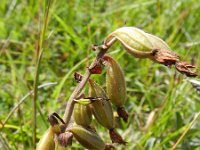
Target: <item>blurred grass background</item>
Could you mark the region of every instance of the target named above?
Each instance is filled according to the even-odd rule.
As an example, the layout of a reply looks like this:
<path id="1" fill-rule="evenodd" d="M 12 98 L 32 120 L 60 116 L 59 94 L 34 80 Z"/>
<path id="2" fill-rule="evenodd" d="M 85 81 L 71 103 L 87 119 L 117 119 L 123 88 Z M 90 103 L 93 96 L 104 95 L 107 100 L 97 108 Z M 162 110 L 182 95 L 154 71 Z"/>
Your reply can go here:
<path id="1" fill-rule="evenodd" d="M 39 139 L 48 127 L 47 116 L 50 113 L 55 111 L 62 116 L 66 105 L 66 101 L 69 97 L 76 85 L 72 75 L 76 71 L 84 74 L 87 65 L 91 62 L 96 53 L 91 50 L 91 44 L 101 44 L 104 38 L 115 29 L 124 26 L 134 26 L 142 29 L 147 32 L 158 36 L 167 42 L 174 51 L 180 54 L 183 59 L 196 64 L 199 72 L 200 60 L 200 53 L 199 49 L 200 43 L 200 0 L 125 0 L 114 0 L 110 1 L 102 0 L 76 0 L 62 1 L 54 0 L 50 9 L 49 22 L 46 33 L 46 44 L 41 64 L 39 85 L 51 82 L 57 82 L 57 85 L 40 89 L 38 95 L 38 102 L 37 109 L 41 111 L 37 115 L 37 135 Z M 124 69 L 128 88 L 127 93 L 128 94 L 126 106 L 130 116 L 129 123 L 126 124 L 121 121 L 118 131 L 128 143 L 125 147 L 117 145 L 117 149 L 156 150 L 169 149 L 177 140 L 200 109 L 200 100 L 199 96 L 188 81 L 187 77 L 176 72 L 174 68 L 170 68 L 156 64 L 148 60 L 142 60 L 136 59 L 125 53 L 121 45 L 116 43 L 109 52 L 114 58 L 116 58 Z M 0 11 L 0 121 L 3 122 L 11 110 L 19 101 L 26 94 L 33 89 L 34 75 L 38 52 L 36 50 L 39 33 L 39 29 L 42 25 L 44 21 L 44 13 L 46 6 L 46 2 L 41 0 L 37 1 L 33 0 L 0 0 Z M 33 113 L 32 106 L 32 96 L 30 96 L 20 106 L 11 117 L 8 121 L 6 126 L 0 128 L 0 149 L 32 149 L 32 117 Z M 200 122 L 199 118 L 176 149 L 187 150 L 200 150 Z M 140 129 L 144 127 L 150 113 L 157 108 L 156 118 L 149 130 L 144 132 Z M 103 128 L 99 126 L 98 131 L 105 141 L 110 142 L 107 131 Z M 101 84 L 105 86 L 105 74 L 92 76 Z M 73 142 L 73 149 L 83 149 L 80 145 Z"/>

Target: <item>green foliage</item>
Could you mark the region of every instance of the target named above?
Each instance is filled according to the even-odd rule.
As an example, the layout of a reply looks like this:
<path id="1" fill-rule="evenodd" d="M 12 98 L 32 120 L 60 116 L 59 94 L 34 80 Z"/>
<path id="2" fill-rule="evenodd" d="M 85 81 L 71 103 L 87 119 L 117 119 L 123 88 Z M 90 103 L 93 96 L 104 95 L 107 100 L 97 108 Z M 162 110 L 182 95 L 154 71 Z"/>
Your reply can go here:
<path id="1" fill-rule="evenodd" d="M 39 139 L 48 127 L 47 125 L 47 119 L 43 117 L 54 111 L 60 114 L 64 113 L 66 102 L 76 85 L 75 81 L 72 78 L 75 71 L 83 73 L 96 53 L 91 50 L 91 44 L 100 44 L 106 36 L 117 28 L 124 26 L 134 26 L 160 37 L 167 42 L 171 49 L 180 54 L 184 60 L 195 62 L 198 69 L 200 65 L 199 38 L 200 32 L 199 28 L 200 12 L 200 0 L 129 0 L 123 1 L 117 0 L 107 1 L 103 0 L 99 1 L 93 0 L 89 1 L 85 0 L 56 1 L 54 0 L 50 10 L 48 27 L 46 33 L 46 46 L 41 63 L 39 85 L 49 82 L 58 82 L 56 86 L 41 88 L 38 92 L 38 109 L 41 111 L 37 113 L 37 133 Z M 176 72 L 175 69 L 153 63 L 149 60 L 145 60 L 133 59 L 133 57 L 125 53 L 121 45 L 116 43 L 109 52 L 115 58 L 116 58 L 124 70 L 128 89 L 127 93 L 126 110 L 128 110 L 130 117 L 128 125 L 121 120 L 119 124 L 123 128 L 118 130 L 127 142 L 126 149 L 146 150 L 155 149 L 169 149 L 174 144 L 184 131 L 195 115 L 200 109 L 199 96 L 186 77 Z M 39 34 L 39 28 L 44 22 L 44 12 L 47 4 L 41 0 L 39 1 L 31 0 L 27 1 L 21 0 L 1 0 L 0 11 L 0 121 L 3 122 L 11 110 L 19 101 L 26 94 L 33 89 L 34 76 L 37 56 L 36 48 Z M 32 142 L 32 96 L 30 96 L 20 106 L 11 117 L 4 128 L 0 128 L 0 149 L 7 149 L 8 146 L 12 149 L 29 149 L 33 147 Z M 200 124 L 198 119 L 178 146 L 179 149 L 199 149 L 200 145 L 199 141 L 200 137 Z M 155 121 L 147 132 L 141 130 L 145 125 L 148 116 L 155 108 L 159 108 Z M 94 75 L 94 77 L 98 83 L 105 84 L 105 73 L 101 76 Z M 105 129 L 100 128 L 104 138 L 109 142 Z M 77 144 L 73 144 L 74 149 L 83 149 Z M 118 146 L 119 150 L 124 146 Z"/>

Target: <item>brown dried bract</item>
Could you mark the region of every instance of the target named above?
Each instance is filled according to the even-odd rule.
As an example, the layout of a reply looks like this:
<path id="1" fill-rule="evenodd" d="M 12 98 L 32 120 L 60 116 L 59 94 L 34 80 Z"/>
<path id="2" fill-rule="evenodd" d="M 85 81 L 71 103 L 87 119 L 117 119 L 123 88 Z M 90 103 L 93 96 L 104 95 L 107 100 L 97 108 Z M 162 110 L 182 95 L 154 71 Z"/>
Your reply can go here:
<path id="1" fill-rule="evenodd" d="M 91 74 L 101 74 L 102 72 L 102 67 L 97 61 L 94 66 L 88 68 Z"/>
<path id="2" fill-rule="evenodd" d="M 56 113 L 54 113 L 56 112 L 52 113 L 48 116 L 48 120 L 51 125 L 52 126 L 60 124 L 59 123 L 57 119 L 59 119 L 61 123 L 62 122 L 64 124 L 65 124 L 64 120 Z"/>
<path id="3" fill-rule="evenodd" d="M 82 75 L 76 72 L 74 74 L 74 78 L 77 83 L 80 83 L 82 80 Z"/>
<path id="4" fill-rule="evenodd" d="M 120 118 L 121 117 L 126 123 L 128 120 L 128 114 L 124 107 L 118 107 L 117 110 L 117 112 Z"/>
<path id="5" fill-rule="evenodd" d="M 152 51 L 153 56 L 154 57 L 150 58 L 157 62 L 163 64 L 167 66 L 175 65 L 176 69 L 181 73 L 184 74 L 189 77 L 194 77 L 198 75 L 190 69 L 195 68 L 195 66 L 190 64 L 186 62 L 180 61 L 179 56 L 175 53 L 169 50 L 160 49 L 156 49 Z"/>
<path id="6" fill-rule="evenodd" d="M 110 137 L 113 143 L 116 143 L 125 145 L 127 142 L 125 142 L 119 134 L 119 133 L 116 132 L 115 129 L 109 129 L 109 131 Z"/>
<path id="7" fill-rule="evenodd" d="M 174 65 L 178 60 L 179 62 L 179 56 L 175 53 L 169 50 L 160 49 L 156 49 L 154 50 L 153 51 L 153 60 L 157 62 L 165 65 L 168 66 Z"/>
<path id="8" fill-rule="evenodd" d="M 190 64 L 186 62 L 179 61 L 177 62 L 176 62 L 175 66 L 178 71 L 184 74 L 189 77 L 194 77 L 198 75 L 190 69 L 196 68 L 195 67 L 195 66 Z"/>

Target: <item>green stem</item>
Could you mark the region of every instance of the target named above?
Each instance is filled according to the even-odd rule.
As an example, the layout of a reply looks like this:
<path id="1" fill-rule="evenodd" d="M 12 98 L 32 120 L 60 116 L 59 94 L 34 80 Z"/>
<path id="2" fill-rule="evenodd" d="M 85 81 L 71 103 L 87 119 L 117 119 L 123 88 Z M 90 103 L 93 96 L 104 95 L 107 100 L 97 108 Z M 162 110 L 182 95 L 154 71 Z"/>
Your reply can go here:
<path id="1" fill-rule="evenodd" d="M 37 61 L 35 74 L 34 83 L 34 88 L 33 105 L 33 119 L 32 117 L 33 121 L 33 148 L 36 149 L 36 139 L 37 135 L 36 131 L 37 127 L 37 100 L 38 88 L 37 88 L 39 81 L 39 74 L 40 66 L 42 58 L 43 51 L 44 51 L 45 35 L 48 23 L 49 10 L 50 8 L 51 0 L 48 0 L 47 9 L 46 7 L 45 15 L 44 19 L 45 17 L 45 19 L 42 30 L 40 36 L 40 43 L 38 49 L 37 49 L 39 53 L 39 56 Z"/>

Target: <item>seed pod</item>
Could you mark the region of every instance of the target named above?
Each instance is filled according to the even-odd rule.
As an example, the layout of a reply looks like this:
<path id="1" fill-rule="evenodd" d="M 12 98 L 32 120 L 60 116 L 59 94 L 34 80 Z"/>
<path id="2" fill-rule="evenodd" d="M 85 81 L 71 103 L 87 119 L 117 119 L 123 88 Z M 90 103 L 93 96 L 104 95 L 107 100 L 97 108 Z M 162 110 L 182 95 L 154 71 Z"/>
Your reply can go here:
<path id="1" fill-rule="evenodd" d="M 113 143 L 125 144 L 126 143 L 118 133 L 114 129 L 114 120 L 112 108 L 110 102 L 105 100 L 104 100 L 95 101 L 95 102 L 91 104 L 90 103 L 91 109 L 95 117 L 100 124 L 108 129 L 109 129 L 109 131 L 110 137 Z M 102 87 L 93 81 L 91 79 L 89 82 L 89 93 L 90 91 L 89 95 L 92 96 L 97 97 L 101 97 L 105 99 L 108 99 L 105 92 Z"/>
<path id="2" fill-rule="evenodd" d="M 177 54 L 171 51 L 170 47 L 161 39 L 153 35 L 147 33 L 137 28 L 133 27 L 123 27 L 116 30 L 107 36 L 104 41 L 104 47 L 108 47 L 109 48 L 114 42 L 118 40 L 124 46 L 127 51 L 127 52 L 136 57 L 141 58 L 148 58 L 158 63 L 163 64 L 167 66 L 175 65 L 177 70 L 182 73 L 189 77 L 193 77 L 198 75 L 190 69 L 195 68 L 195 66 L 189 64 L 183 61 L 184 62 L 182 62 Z"/>
<path id="3" fill-rule="evenodd" d="M 112 103 L 118 107 L 122 107 L 124 104 L 126 100 L 126 86 L 124 74 L 122 69 L 117 61 L 114 60 L 111 56 L 107 55 L 106 54 L 103 58 L 103 59 L 105 63 L 103 63 L 107 66 L 106 79 L 106 86 L 108 97 Z"/>
<path id="4" fill-rule="evenodd" d="M 112 128 L 114 128 L 114 124 L 113 111 L 110 102 L 105 100 L 98 100 L 90 104 L 92 112 L 99 123 L 103 126 L 109 129 Z M 89 86 L 90 90 L 89 96 L 94 97 L 101 97 L 107 99 L 108 99 L 104 90 L 96 83 L 94 81 L 90 80 L 89 82 Z"/>
<path id="5" fill-rule="evenodd" d="M 85 128 L 81 126 L 74 126 L 72 127 L 67 129 L 67 131 L 72 132 L 74 137 L 76 138 L 78 142 L 86 148 L 91 149 L 100 150 L 104 150 L 106 145 L 105 144 L 103 140 L 101 139 L 99 135 L 91 130 Z"/>
<path id="6" fill-rule="evenodd" d="M 41 137 L 39 144 L 38 142 L 37 150 L 54 150 L 55 148 L 54 138 L 54 134 L 53 127 L 51 127 L 43 134 L 42 139 Z"/>
<path id="7" fill-rule="evenodd" d="M 108 97 L 112 103 L 116 106 L 117 106 L 118 114 L 121 117 L 127 122 L 128 118 L 128 114 L 125 110 L 124 108 L 124 104 L 126 100 L 126 86 L 124 74 L 122 69 L 118 63 L 110 56 L 108 55 L 106 55 L 103 57 L 104 63 L 107 67 L 106 78 L 106 86 Z"/>
<path id="8" fill-rule="evenodd" d="M 87 105 L 83 105 L 76 103 L 74 107 L 74 114 L 73 112 L 74 122 L 75 120 L 76 124 L 81 125 L 85 127 L 89 126 L 92 120 L 92 114 L 89 106 Z"/>
<path id="9" fill-rule="evenodd" d="M 108 42 L 114 38 L 117 40 L 119 40 L 121 43 L 131 55 L 133 55 L 136 57 L 143 58 L 147 58 L 151 57 L 153 49 L 170 49 L 168 45 L 162 40 L 159 38 L 146 33 L 143 31 L 137 28 L 133 27 L 122 27 L 109 34 L 104 41 L 104 45 L 107 45 Z"/>

